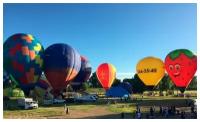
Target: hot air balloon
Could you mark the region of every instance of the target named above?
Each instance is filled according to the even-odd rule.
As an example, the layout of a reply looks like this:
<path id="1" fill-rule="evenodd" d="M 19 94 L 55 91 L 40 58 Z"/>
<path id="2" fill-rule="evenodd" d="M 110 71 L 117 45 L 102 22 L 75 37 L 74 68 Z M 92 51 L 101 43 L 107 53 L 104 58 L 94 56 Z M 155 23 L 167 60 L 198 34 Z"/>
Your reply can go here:
<path id="1" fill-rule="evenodd" d="M 90 65 L 88 60 L 83 56 L 81 56 L 81 68 L 78 74 L 70 83 L 73 89 L 74 90 L 76 91 L 80 89 L 83 83 L 84 82 L 88 80 L 90 76 L 92 69 L 91 65 Z"/>
<path id="2" fill-rule="evenodd" d="M 4 69 L 10 73 L 12 77 L 11 77 L 14 81 L 18 83 L 20 87 L 25 93 L 27 95 L 29 94 L 29 90 L 34 88 L 34 87 L 40 76 L 42 72 L 43 64 L 43 57 L 42 59 L 43 53 L 43 48 L 40 42 L 33 36 L 29 34 L 26 34 L 21 33 L 10 36 L 5 42 L 4 45 L 4 50 L 3 54 L 4 60 Z"/>
<path id="3" fill-rule="evenodd" d="M 99 66 L 96 71 L 96 74 L 99 81 L 104 89 L 107 90 L 110 88 L 113 83 L 114 79 L 115 81 L 116 75 L 116 68 L 111 64 L 108 63 L 104 63 L 100 65 Z"/>
<path id="4" fill-rule="evenodd" d="M 45 50 L 44 59 L 44 72 L 47 79 L 50 83 L 53 89 L 53 92 L 54 96 L 58 96 L 63 89 L 69 84 L 69 81 L 73 79 L 78 73 L 80 69 L 81 65 L 81 59 L 79 53 L 74 49 L 68 45 L 66 44 L 54 44 L 50 46 Z"/>
<path id="5" fill-rule="evenodd" d="M 118 86 L 123 88 L 129 92 L 131 94 L 133 89 L 130 83 L 128 82 L 123 82 L 118 85 Z"/>
<path id="6" fill-rule="evenodd" d="M 52 88 L 51 84 L 49 82 L 43 73 L 40 78 L 36 84 L 36 86 L 37 86 L 45 90 L 49 90 L 49 92 Z"/>
<path id="7" fill-rule="evenodd" d="M 139 77 L 147 87 L 151 88 L 151 89 L 155 87 L 163 77 L 165 72 L 164 64 L 162 60 L 158 58 L 152 57 L 146 57 L 142 59 L 141 59 L 138 63 L 136 67 L 137 73 Z"/>
<path id="8" fill-rule="evenodd" d="M 197 59 L 196 55 L 195 55 L 190 51 L 186 49 L 179 49 L 172 51 L 166 56 L 165 61 L 165 67 L 168 74 L 172 80 L 176 87 L 178 87 L 182 93 L 183 93 L 190 83 L 197 69 Z"/>

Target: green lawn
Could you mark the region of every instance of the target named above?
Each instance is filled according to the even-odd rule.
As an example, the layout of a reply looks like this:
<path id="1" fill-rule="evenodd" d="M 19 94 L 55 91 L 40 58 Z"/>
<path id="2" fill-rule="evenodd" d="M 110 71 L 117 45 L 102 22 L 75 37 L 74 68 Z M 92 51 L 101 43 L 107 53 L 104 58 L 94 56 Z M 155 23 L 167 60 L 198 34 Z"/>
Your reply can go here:
<path id="1" fill-rule="evenodd" d="M 96 102 L 90 103 L 73 103 L 67 104 L 70 110 L 77 114 L 77 116 L 74 115 L 72 118 L 81 118 L 78 116 L 84 113 L 85 114 L 93 114 L 90 116 L 95 116 L 94 114 L 96 113 L 96 118 L 101 118 L 98 114 L 97 110 L 103 108 L 105 108 L 105 110 L 100 112 L 106 112 L 114 114 L 109 116 L 111 117 L 109 118 L 115 118 L 117 117 L 113 115 L 115 114 L 119 114 L 123 112 L 129 114 L 133 115 L 131 114 L 135 113 L 136 107 L 137 103 L 140 107 L 141 105 L 141 110 L 144 114 L 145 113 L 149 112 L 149 108 L 152 106 L 156 106 L 156 112 L 160 111 L 159 110 L 159 105 L 166 106 L 171 106 L 175 105 L 176 106 L 182 110 L 187 111 L 191 109 L 185 107 L 187 107 L 187 102 L 191 101 L 192 99 L 196 99 L 196 97 L 192 97 L 188 98 L 184 97 L 164 96 L 144 96 L 142 99 L 141 95 L 137 94 L 134 94 L 130 97 L 134 98 L 130 100 L 125 102 L 120 100 L 116 101 L 110 101 L 109 105 L 106 99 L 101 99 Z M 4 118 L 46 118 L 53 117 L 58 118 L 56 117 L 66 118 L 66 116 L 64 112 L 64 104 L 55 105 L 47 106 L 41 106 L 40 104 L 38 109 L 28 110 L 22 110 L 16 107 L 15 108 L 16 102 L 16 101 L 13 97 L 13 100 L 9 101 L 12 106 L 10 106 L 7 110 L 4 106 L 4 109 L 3 114 Z M 98 89 L 91 89 L 92 92 L 97 91 L 101 91 Z M 194 91 L 193 91 L 189 93 L 194 93 Z M 106 116 L 102 118 L 107 118 Z"/>

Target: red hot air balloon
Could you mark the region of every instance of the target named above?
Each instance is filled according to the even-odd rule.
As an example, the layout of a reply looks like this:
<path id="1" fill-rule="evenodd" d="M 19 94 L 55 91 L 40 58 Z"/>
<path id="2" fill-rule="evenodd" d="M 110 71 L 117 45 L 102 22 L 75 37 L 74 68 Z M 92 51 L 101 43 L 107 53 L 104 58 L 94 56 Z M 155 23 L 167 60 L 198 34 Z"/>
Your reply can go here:
<path id="1" fill-rule="evenodd" d="M 183 93 L 190 83 L 197 69 L 197 59 L 196 55 L 195 55 L 190 51 L 186 49 L 178 49 L 171 52 L 166 56 L 165 61 L 165 68 L 168 74 L 176 86 L 177 87 L 179 88 L 182 93 Z"/>
<path id="2" fill-rule="evenodd" d="M 101 64 L 98 68 L 97 67 L 96 74 L 98 79 L 104 89 L 107 90 L 110 88 L 113 83 L 113 82 L 116 77 L 116 69 L 112 64 L 106 63 Z"/>
<path id="3" fill-rule="evenodd" d="M 50 83 L 53 89 L 53 92 L 54 96 L 58 96 L 63 89 L 69 84 L 69 81 L 73 79 L 78 73 L 80 69 L 81 65 L 81 59 L 79 53 L 74 49 L 68 45 L 66 44 L 53 44 L 46 49 L 44 55 L 44 72 L 47 79 Z"/>

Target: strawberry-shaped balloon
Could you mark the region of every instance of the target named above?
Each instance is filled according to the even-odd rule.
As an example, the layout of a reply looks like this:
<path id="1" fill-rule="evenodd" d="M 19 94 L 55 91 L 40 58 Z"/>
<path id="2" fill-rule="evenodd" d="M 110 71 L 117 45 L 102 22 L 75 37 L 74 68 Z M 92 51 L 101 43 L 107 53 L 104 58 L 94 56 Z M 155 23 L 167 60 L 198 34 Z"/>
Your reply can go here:
<path id="1" fill-rule="evenodd" d="M 166 56 L 165 61 L 165 68 L 168 74 L 172 80 L 176 87 L 180 88 L 180 91 L 183 93 L 185 89 L 190 83 L 197 69 L 197 59 L 196 55 L 195 55 L 190 51 L 186 49 L 178 49 L 171 52 Z"/>

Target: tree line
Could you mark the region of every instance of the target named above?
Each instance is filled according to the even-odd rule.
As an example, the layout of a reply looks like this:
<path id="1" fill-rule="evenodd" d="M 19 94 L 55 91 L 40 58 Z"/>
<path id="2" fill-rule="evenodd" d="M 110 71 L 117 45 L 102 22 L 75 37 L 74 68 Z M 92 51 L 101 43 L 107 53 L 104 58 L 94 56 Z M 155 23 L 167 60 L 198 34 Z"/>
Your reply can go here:
<path id="1" fill-rule="evenodd" d="M 121 81 L 121 80 L 116 78 L 115 81 L 114 81 L 112 86 L 116 86 L 122 82 L 126 82 L 130 83 L 133 89 L 132 88 L 134 94 L 135 93 L 142 93 L 147 90 L 148 90 L 150 89 L 146 86 L 145 85 L 138 76 L 136 73 L 133 78 L 126 78 Z M 174 90 L 178 90 L 174 84 L 173 83 L 171 79 L 168 75 L 168 74 L 165 73 L 164 77 L 161 80 L 157 86 L 152 89 L 154 90 L 161 91 Z M 91 77 L 85 85 L 87 84 L 87 89 L 88 87 L 93 88 L 102 88 L 102 87 L 97 78 L 96 73 L 97 72 L 94 72 Z M 197 90 L 197 76 L 194 76 L 190 84 L 186 90 Z"/>

